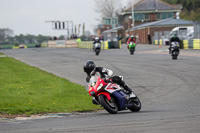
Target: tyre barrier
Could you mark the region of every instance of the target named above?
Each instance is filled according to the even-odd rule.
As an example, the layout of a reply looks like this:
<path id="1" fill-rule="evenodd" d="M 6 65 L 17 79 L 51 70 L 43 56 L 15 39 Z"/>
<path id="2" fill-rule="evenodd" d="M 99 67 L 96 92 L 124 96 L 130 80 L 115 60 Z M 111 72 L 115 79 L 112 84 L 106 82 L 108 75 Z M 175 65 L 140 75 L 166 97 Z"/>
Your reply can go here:
<path id="1" fill-rule="evenodd" d="M 101 49 L 105 49 L 103 50 L 114 48 L 121 48 L 121 41 L 117 42 L 113 42 L 103 41 L 101 43 Z M 78 42 L 78 48 L 79 48 L 93 49 L 93 41 L 81 41 L 83 42 Z"/>
<path id="2" fill-rule="evenodd" d="M 83 42 L 78 42 L 78 48 L 92 49 L 93 49 L 93 41 L 81 41 Z M 101 45 L 102 43 L 101 48 L 102 49 L 108 49 L 108 43 L 106 42 L 102 42 Z"/>
<path id="3" fill-rule="evenodd" d="M 155 40 L 155 45 L 158 45 L 158 40 Z"/>
<path id="4" fill-rule="evenodd" d="M 200 49 L 200 39 L 194 39 L 193 45 L 193 49 Z"/>
<path id="5" fill-rule="evenodd" d="M 183 40 L 183 49 L 188 49 L 189 47 L 189 45 L 188 40 Z"/>
<path id="6" fill-rule="evenodd" d="M 182 46 L 181 49 L 183 48 L 184 49 L 195 49 L 200 50 L 200 39 L 195 39 L 191 40 L 182 40 L 181 43 L 182 41 L 181 46 Z M 154 40 L 155 45 L 162 45 L 162 40 Z"/>
<path id="7" fill-rule="evenodd" d="M 162 39 L 158 39 L 160 40 L 155 40 L 154 39 L 155 45 L 163 45 Z"/>
<path id="8" fill-rule="evenodd" d="M 199 50 L 200 48 L 200 39 L 196 39 L 192 40 L 183 40 L 183 48 L 186 49 L 195 49 Z"/>

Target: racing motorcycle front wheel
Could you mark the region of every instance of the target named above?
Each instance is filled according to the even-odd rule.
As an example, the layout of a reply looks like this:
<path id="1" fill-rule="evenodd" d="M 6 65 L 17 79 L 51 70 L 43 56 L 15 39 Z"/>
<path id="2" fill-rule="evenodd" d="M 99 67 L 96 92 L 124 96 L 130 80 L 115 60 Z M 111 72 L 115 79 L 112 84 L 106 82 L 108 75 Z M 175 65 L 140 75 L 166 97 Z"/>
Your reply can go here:
<path id="1" fill-rule="evenodd" d="M 107 100 L 109 99 L 104 95 L 99 95 L 98 99 L 100 104 L 101 104 L 106 111 L 112 114 L 116 114 L 118 112 L 118 108 L 113 98 L 111 96 L 111 100 Z"/>

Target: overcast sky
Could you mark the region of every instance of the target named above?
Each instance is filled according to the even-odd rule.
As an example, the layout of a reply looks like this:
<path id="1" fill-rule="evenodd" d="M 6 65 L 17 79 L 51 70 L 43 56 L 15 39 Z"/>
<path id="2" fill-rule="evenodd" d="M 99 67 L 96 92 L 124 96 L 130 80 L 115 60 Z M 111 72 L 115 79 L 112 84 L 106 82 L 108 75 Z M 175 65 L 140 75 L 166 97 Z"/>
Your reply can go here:
<path id="1" fill-rule="evenodd" d="M 62 35 L 66 35 L 67 31 L 60 31 L 52 30 L 52 26 L 51 23 L 45 23 L 45 21 L 59 20 L 62 21 L 73 21 L 74 25 L 83 24 L 85 21 L 86 29 L 93 33 L 94 26 L 95 26 L 99 23 L 95 18 L 101 17 L 99 16 L 101 15 L 96 12 L 94 12 L 95 7 L 95 3 L 94 0 L 0 0 L 0 28 L 9 28 L 13 30 L 15 35 L 24 34 L 32 34 L 36 35 L 40 34 L 45 35 L 51 35 L 51 36 L 55 35 L 57 36 Z M 122 0 L 122 4 L 126 4 L 128 0 Z"/>

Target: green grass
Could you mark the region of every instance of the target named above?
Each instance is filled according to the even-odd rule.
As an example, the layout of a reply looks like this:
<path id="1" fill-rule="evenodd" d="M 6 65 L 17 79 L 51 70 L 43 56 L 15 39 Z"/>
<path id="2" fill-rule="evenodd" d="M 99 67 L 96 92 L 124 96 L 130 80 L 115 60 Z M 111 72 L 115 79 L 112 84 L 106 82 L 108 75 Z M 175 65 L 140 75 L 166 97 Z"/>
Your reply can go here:
<path id="1" fill-rule="evenodd" d="M 5 55 L 2 53 L 0 53 L 0 55 Z"/>
<path id="2" fill-rule="evenodd" d="M 34 67 L 32 67 L 19 61 L 9 57 L 0 58 L 0 113 L 13 114 L 26 114 L 26 115 L 42 113 L 50 113 L 65 112 L 86 111 L 99 109 L 99 106 L 92 105 L 91 98 L 84 87 L 74 83 L 72 83 L 65 79 L 61 78 L 49 73 L 43 71 Z"/>

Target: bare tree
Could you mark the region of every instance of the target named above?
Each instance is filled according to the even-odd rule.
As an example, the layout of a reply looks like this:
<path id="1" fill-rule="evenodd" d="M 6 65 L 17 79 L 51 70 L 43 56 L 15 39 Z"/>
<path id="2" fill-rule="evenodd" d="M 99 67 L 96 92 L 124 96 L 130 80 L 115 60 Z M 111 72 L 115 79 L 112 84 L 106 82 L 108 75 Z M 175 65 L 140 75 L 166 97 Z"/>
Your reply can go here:
<path id="1" fill-rule="evenodd" d="M 96 3 L 95 10 L 96 12 L 101 13 L 101 16 L 104 17 L 112 17 L 116 15 L 120 9 L 120 0 L 95 0 L 95 5 Z"/>
<path id="2" fill-rule="evenodd" d="M 4 42 L 7 41 L 8 38 L 12 36 L 13 36 L 14 32 L 12 29 L 4 28 L 0 28 L 0 42 Z"/>
<path id="3" fill-rule="evenodd" d="M 129 0 L 129 2 L 127 4 L 127 8 L 128 8 L 132 7 L 132 3 L 134 5 L 140 1 L 141 0 Z"/>
<path id="4" fill-rule="evenodd" d="M 92 34 L 91 33 L 88 29 L 86 32 L 85 30 L 85 36 L 88 37 Z"/>

